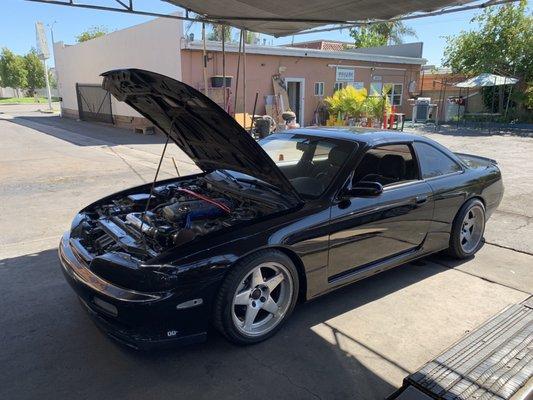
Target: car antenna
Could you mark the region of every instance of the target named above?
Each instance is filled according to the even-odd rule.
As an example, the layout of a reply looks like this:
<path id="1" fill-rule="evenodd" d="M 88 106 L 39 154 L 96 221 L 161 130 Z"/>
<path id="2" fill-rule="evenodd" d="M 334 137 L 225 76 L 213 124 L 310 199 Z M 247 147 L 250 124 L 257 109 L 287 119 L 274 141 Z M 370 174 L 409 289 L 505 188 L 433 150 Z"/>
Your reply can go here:
<path id="1" fill-rule="evenodd" d="M 140 231 L 141 236 L 145 250 L 147 249 L 146 239 L 143 233 L 143 227 L 145 220 L 145 216 L 149 208 L 155 186 L 162 163 L 168 144 L 174 125 L 174 117 L 171 122 L 171 126 L 169 134 L 167 136 L 165 144 L 159 160 L 158 166 L 152 183 L 149 196 L 144 210 L 141 216 L 141 220 Z"/>

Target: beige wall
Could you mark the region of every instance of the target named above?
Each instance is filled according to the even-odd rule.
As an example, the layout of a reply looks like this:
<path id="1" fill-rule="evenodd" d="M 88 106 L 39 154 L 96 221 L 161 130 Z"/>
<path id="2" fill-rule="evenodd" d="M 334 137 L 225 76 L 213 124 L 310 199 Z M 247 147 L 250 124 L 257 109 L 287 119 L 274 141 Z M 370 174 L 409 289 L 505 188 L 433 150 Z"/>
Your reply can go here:
<path id="1" fill-rule="evenodd" d="M 246 112 L 252 113 L 255 93 L 259 91 L 257 114 L 265 113 L 264 100 L 265 95 L 273 94 L 272 75 L 277 74 L 282 66 L 285 70 L 280 75 L 285 78 L 305 78 L 304 124 L 309 125 L 313 123 L 313 116 L 320 99 L 314 95 L 314 82 L 324 82 L 325 97 L 332 94 L 335 81 L 336 69 L 327 65 L 338 65 L 355 66 L 355 81 L 362 81 L 368 91 L 372 75 L 378 75 L 383 77 L 383 83 L 403 83 L 403 97 L 401 111 L 411 113 L 411 108 L 407 103 L 409 82 L 413 80 L 418 82 L 420 75 L 420 65 L 383 63 L 377 63 L 349 60 L 251 54 L 246 54 L 247 64 L 247 95 Z M 182 73 L 183 81 L 199 90 L 203 88 L 202 51 L 182 49 Z M 222 52 L 209 51 L 208 76 L 222 75 Z M 236 77 L 237 59 L 237 53 L 226 53 L 226 75 Z M 236 112 L 242 112 L 242 79 L 239 84 L 238 103 Z M 232 95 L 235 96 L 235 77 L 232 84 Z"/>
<path id="2" fill-rule="evenodd" d="M 60 95 L 63 99 L 62 107 L 67 115 L 72 115 L 72 111 L 78 109 L 75 87 L 76 83 L 85 84 L 101 84 L 102 79 L 99 74 L 112 69 L 123 68 L 139 68 L 154 71 L 181 80 L 180 39 L 182 32 L 182 22 L 177 20 L 161 18 L 126 29 L 114 32 L 102 37 L 72 46 L 66 46 L 62 42 L 54 44 L 55 64 L 58 77 L 58 87 Z M 113 99 L 112 107 L 114 115 L 131 116 L 139 116 L 136 112 L 125 104 Z"/>

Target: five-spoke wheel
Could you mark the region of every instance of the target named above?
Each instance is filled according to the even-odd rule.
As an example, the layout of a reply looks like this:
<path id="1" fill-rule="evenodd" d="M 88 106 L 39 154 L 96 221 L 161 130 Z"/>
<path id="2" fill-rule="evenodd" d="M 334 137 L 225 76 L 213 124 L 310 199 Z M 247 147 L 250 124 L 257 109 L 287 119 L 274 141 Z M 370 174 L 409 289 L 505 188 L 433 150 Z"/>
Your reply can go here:
<path id="1" fill-rule="evenodd" d="M 298 276 L 296 268 L 290 259 L 285 254 L 275 250 L 265 250 L 242 260 L 232 270 L 224 282 L 216 302 L 214 324 L 227 337 L 234 342 L 242 344 L 254 343 L 265 339 L 273 334 L 292 311 L 297 300 L 298 288 Z"/>
<path id="2" fill-rule="evenodd" d="M 477 199 L 471 199 L 463 205 L 455 218 L 452 229 L 450 240 L 449 254 L 457 258 L 465 258 L 471 256 L 481 247 L 485 226 L 485 209 L 483 203 Z"/>
<path id="3" fill-rule="evenodd" d="M 276 262 L 267 262 L 256 266 L 241 283 L 235 293 L 232 306 L 232 318 L 237 328 L 247 335 L 253 336 L 265 334 L 280 322 L 291 303 L 292 291 L 293 284 L 291 275 L 285 266 Z"/>

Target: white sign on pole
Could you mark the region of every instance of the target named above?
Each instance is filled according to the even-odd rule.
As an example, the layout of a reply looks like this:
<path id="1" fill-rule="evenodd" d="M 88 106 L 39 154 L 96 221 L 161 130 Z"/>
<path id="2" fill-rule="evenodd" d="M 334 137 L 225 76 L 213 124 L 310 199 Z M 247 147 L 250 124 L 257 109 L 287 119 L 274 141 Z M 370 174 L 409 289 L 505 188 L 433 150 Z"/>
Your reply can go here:
<path id="1" fill-rule="evenodd" d="M 50 58 L 50 56 L 47 39 L 43 23 L 41 22 L 36 22 L 35 27 L 36 25 L 36 31 L 37 49 L 39 57 L 44 60 Z"/>
<path id="2" fill-rule="evenodd" d="M 341 82 L 353 82 L 355 79 L 355 70 L 354 68 L 342 67 L 336 67 L 336 81 Z"/>

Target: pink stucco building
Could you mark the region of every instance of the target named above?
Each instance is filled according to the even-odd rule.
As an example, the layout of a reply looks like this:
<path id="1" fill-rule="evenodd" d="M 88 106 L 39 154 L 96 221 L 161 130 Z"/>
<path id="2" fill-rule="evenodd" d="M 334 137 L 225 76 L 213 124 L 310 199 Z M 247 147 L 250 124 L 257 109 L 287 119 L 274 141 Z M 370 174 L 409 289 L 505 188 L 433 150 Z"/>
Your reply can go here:
<path id="1" fill-rule="evenodd" d="M 273 94 L 272 76 L 278 74 L 283 78 L 287 86 L 291 108 L 298 114 L 300 124 L 309 125 L 314 123 L 314 111 L 325 96 L 331 96 L 336 89 L 349 84 L 365 88 L 370 92 L 380 91 L 384 84 L 392 84 L 393 90 L 391 101 L 407 114 L 411 107 L 407 103 L 407 99 L 412 96 L 411 92 L 416 90 L 420 77 L 421 66 L 425 61 L 421 56 L 417 57 L 383 54 L 375 54 L 344 50 L 334 51 L 294 47 L 253 45 L 246 47 L 246 112 L 252 114 L 255 92 L 259 93 L 256 113 L 260 114 L 265 112 L 265 96 Z M 199 90 L 203 89 L 202 50 L 204 45 L 199 41 L 183 41 L 181 51 L 181 60 L 182 80 Z M 222 75 L 222 61 L 221 42 L 207 42 L 208 64 L 208 77 Z M 238 54 L 238 46 L 234 44 L 226 44 L 226 75 L 236 76 Z M 236 112 L 243 112 L 242 74 L 239 93 L 235 93 L 235 78 L 232 82 L 232 96 L 237 96 Z"/>
<path id="2" fill-rule="evenodd" d="M 246 45 L 246 108 L 244 103 L 243 82 L 242 76 L 244 59 L 241 58 L 239 89 L 235 91 L 238 57 L 238 44 L 226 43 L 226 75 L 233 77 L 230 92 L 231 112 L 252 114 L 256 92 L 258 95 L 256 114 L 265 114 L 265 96 L 274 94 L 272 75 L 279 75 L 286 84 L 291 109 L 296 112 L 301 125 L 315 124 L 315 110 L 325 96 L 330 96 L 336 89 L 348 85 L 365 88 L 371 93 L 381 92 L 381 88 L 386 84 L 392 84 L 391 101 L 402 111 L 409 115 L 411 108 L 406 102 L 419 86 L 421 67 L 424 63 L 421 43 L 368 49 L 358 49 L 332 50 L 331 40 L 325 48 L 321 40 L 317 45 L 309 42 L 287 46 Z M 117 68 L 140 68 L 158 72 L 182 81 L 200 90 L 204 90 L 203 61 L 203 42 L 185 39 L 181 22 L 160 18 L 72 46 L 60 42 L 53 45 L 63 117 L 95 119 L 123 126 L 140 126 L 148 123 L 128 106 L 98 92 L 101 81 L 100 73 Z M 211 77 L 223 75 L 221 42 L 207 41 L 207 73 L 209 83 Z M 207 88 L 210 96 L 220 104 L 220 90 Z"/>

